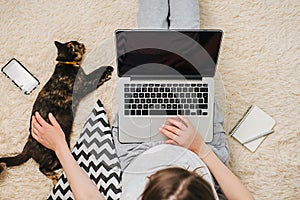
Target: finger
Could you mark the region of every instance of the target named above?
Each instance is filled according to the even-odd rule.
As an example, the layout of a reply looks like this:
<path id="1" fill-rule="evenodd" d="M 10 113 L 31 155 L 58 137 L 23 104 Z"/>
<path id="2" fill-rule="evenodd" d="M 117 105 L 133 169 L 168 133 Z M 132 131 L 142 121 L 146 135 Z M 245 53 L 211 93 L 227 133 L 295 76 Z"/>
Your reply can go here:
<path id="1" fill-rule="evenodd" d="M 172 140 L 168 140 L 167 139 L 166 144 L 178 145 L 179 147 L 179 145 L 176 141 Z"/>
<path id="2" fill-rule="evenodd" d="M 36 130 L 33 126 L 31 133 L 33 134 L 31 134 L 34 139 L 38 141 L 39 141 L 39 137 L 38 132 L 39 134 L 38 130 Z"/>
<path id="3" fill-rule="evenodd" d="M 45 126 L 49 126 L 49 125 L 41 116 L 38 112 L 35 112 L 35 117 L 37 121 L 42 127 Z"/>
<path id="4" fill-rule="evenodd" d="M 49 112 L 48 117 L 50 121 L 53 126 L 60 127 L 60 126 L 56 119 L 51 112 L 50 114 Z"/>
<path id="5" fill-rule="evenodd" d="M 37 121 L 35 116 L 32 116 L 32 128 L 36 128 L 34 129 L 37 130 L 39 133 L 41 131 L 42 127 L 41 126 Z"/>
<path id="6" fill-rule="evenodd" d="M 177 120 L 169 118 L 168 121 L 169 123 L 175 126 L 179 129 L 185 128 L 186 127 L 185 124 L 184 124 L 181 122 Z"/>
<path id="7" fill-rule="evenodd" d="M 172 140 L 175 140 L 179 137 L 177 135 L 163 128 L 161 128 L 159 129 L 162 134 L 164 134 L 164 135 Z"/>
<path id="8" fill-rule="evenodd" d="M 185 123 L 186 127 L 189 127 L 191 125 L 188 119 L 181 115 L 177 115 L 177 117 Z"/>
<path id="9" fill-rule="evenodd" d="M 177 128 L 177 127 L 164 124 L 163 126 L 162 124 L 162 128 L 167 130 L 173 133 L 174 134 L 178 135 L 178 134 L 180 130 L 180 129 Z"/>

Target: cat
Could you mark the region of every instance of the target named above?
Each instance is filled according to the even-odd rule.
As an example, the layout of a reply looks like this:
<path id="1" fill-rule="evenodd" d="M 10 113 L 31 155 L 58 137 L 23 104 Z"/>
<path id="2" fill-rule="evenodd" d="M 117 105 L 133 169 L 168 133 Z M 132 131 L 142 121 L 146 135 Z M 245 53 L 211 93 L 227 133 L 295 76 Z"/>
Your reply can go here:
<path id="1" fill-rule="evenodd" d="M 49 124 L 48 113 L 50 112 L 55 116 L 65 134 L 65 138 L 70 148 L 70 137 L 74 118 L 73 113 L 75 113 L 81 99 L 110 79 L 112 75 L 113 69 L 111 66 L 102 66 L 86 76 L 84 71 L 80 66 L 85 50 L 85 45 L 76 41 L 71 41 L 66 43 L 54 42 L 58 52 L 56 60 L 58 62 L 52 75 L 48 81 L 43 87 L 36 98 L 32 111 L 31 116 L 35 114 L 36 110 Z M 39 164 L 39 170 L 45 175 L 53 180 L 53 184 L 58 178 L 58 174 L 54 171 L 61 168 L 60 162 L 53 151 L 46 148 L 40 144 L 29 134 L 28 139 L 21 153 L 17 156 L 0 158 L 0 173 L 4 170 L 5 166 L 8 167 L 20 165 L 32 158 Z M 31 118 L 30 121 L 30 125 L 29 132 L 31 129 Z"/>

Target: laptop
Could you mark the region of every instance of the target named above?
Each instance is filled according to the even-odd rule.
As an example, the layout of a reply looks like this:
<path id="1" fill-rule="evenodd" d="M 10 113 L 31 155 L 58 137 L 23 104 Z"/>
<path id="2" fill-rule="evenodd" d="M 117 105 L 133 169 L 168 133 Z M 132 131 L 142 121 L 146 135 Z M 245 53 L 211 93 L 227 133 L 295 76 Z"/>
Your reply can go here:
<path id="1" fill-rule="evenodd" d="M 116 30 L 117 73 L 119 78 L 118 85 L 119 133 L 118 139 L 122 143 L 140 143 L 144 142 L 168 140 L 159 130 L 162 124 L 168 123 L 167 118 L 176 118 L 178 114 L 187 117 L 201 135 L 205 142 L 212 142 L 213 134 L 214 92 L 214 78 L 223 32 L 219 30 L 186 29 L 182 30 L 159 29 L 149 30 L 133 29 L 135 30 Z"/>

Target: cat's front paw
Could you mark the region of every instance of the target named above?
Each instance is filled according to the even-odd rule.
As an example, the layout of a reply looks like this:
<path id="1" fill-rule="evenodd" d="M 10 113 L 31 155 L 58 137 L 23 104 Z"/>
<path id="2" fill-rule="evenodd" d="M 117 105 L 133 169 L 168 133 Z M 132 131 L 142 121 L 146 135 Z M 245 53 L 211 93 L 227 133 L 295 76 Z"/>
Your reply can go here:
<path id="1" fill-rule="evenodd" d="M 111 79 L 113 70 L 114 70 L 114 68 L 110 66 L 104 66 L 102 67 L 106 68 L 101 77 L 99 81 L 98 86 L 100 86 L 107 81 Z"/>

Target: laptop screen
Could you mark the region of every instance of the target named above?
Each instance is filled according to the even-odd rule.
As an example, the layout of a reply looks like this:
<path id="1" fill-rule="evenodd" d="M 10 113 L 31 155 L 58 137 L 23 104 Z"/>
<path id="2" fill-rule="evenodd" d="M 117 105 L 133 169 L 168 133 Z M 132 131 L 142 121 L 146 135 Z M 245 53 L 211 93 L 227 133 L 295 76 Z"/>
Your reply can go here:
<path id="1" fill-rule="evenodd" d="M 206 77 L 213 77 L 215 73 L 222 36 L 222 30 L 140 30 L 137 29 L 133 30 L 116 30 L 116 41 L 118 76 L 121 77 L 140 77 L 181 77 L 185 78 Z"/>

